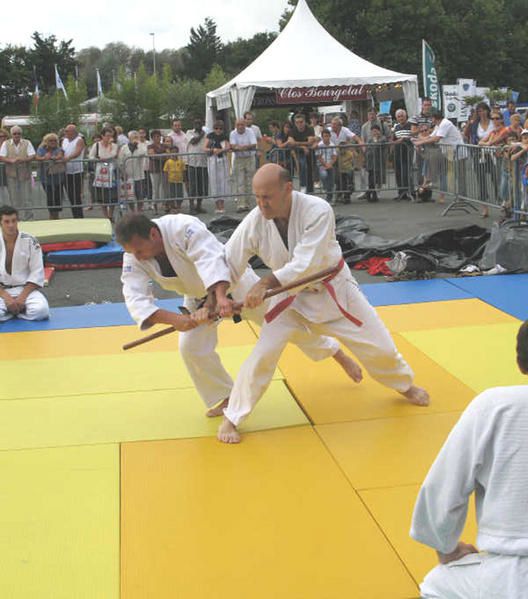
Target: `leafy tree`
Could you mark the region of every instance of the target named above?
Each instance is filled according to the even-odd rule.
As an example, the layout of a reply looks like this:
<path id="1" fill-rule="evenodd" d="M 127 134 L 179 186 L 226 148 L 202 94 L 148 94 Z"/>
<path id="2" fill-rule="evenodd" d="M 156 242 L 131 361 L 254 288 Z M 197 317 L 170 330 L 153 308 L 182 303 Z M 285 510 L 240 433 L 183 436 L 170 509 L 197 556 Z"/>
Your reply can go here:
<path id="1" fill-rule="evenodd" d="M 34 46 L 29 51 L 29 60 L 31 64 L 35 69 L 39 83 L 42 92 L 48 93 L 55 88 L 55 66 L 56 64 L 62 79 L 64 82 L 69 75 L 74 75 L 76 62 L 75 59 L 75 48 L 72 46 L 73 40 L 63 41 L 58 41 L 55 35 L 44 37 L 38 32 L 34 32 L 32 36 Z"/>
<path id="2" fill-rule="evenodd" d="M 239 38 L 235 41 L 225 44 L 222 53 L 223 61 L 223 65 L 226 72 L 233 76 L 239 73 L 259 56 L 275 39 L 277 35 L 276 33 L 265 32 L 255 34 L 252 38 L 246 39 Z"/>
<path id="3" fill-rule="evenodd" d="M 30 104 L 30 95 L 34 88 L 33 78 L 27 48 L 9 45 L 0 51 L 0 71 L 1 75 L 0 94 L 0 111 L 5 114 L 19 114 L 28 113 Z"/>
<path id="4" fill-rule="evenodd" d="M 186 47 L 187 53 L 184 63 L 185 65 L 185 73 L 187 77 L 202 81 L 215 63 L 219 61 L 222 49 L 222 43 L 216 32 L 217 27 L 215 21 L 207 16 L 203 25 L 199 25 L 197 29 L 191 28 L 190 35 L 190 40 Z"/>

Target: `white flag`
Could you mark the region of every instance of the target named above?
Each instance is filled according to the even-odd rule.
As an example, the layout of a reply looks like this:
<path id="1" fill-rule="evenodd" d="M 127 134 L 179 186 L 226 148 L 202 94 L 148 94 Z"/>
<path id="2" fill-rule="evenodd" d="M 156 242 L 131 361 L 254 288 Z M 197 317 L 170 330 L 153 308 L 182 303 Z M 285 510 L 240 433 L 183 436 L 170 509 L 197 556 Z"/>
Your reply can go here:
<path id="1" fill-rule="evenodd" d="M 57 67 L 57 65 L 55 65 L 55 69 L 56 89 L 58 90 L 62 90 L 62 91 L 67 100 L 69 98 L 68 97 L 66 89 L 59 74 Z"/>
<path id="2" fill-rule="evenodd" d="M 102 83 L 99 70 L 100 69 L 96 69 L 97 85 L 97 95 L 99 96 L 103 96 Z"/>

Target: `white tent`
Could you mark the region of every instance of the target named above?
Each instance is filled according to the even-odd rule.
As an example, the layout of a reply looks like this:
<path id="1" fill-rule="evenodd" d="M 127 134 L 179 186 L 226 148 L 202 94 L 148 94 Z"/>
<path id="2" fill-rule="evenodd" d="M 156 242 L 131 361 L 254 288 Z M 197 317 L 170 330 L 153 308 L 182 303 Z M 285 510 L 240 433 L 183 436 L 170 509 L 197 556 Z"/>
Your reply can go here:
<path id="1" fill-rule="evenodd" d="M 331 36 L 316 19 L 310 10 L 305 0 L 300 0 L 286 27 L 262 54 L 238 75 L 221 87 L 206 94 L 206 120 L 209 127 L 212 123 L 214 102 L 218 109 L 233 107 L 237 119 L 250 109 L 257 88 L 277 89 L 282 88 L 321 86 L 402 84 L 407 111 L 411 114 L 416 114 L 418 106 L 418 87 L 417 76 L 399 73 L 377 66 L 357 56 Z"/>

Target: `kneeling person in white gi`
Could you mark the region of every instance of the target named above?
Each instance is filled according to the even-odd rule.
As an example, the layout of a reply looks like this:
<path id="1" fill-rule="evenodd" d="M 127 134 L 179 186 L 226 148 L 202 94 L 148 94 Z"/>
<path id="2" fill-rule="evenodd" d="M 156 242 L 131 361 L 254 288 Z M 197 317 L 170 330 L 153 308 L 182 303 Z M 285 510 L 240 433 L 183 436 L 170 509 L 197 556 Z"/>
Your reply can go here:
<path id="1" fill-rule="evenodd" d="M 42 320 L 49 317 L 49 308 L 47 300 L 42 293 L 37 290 L 44 286 L 44 271 L 42 251 L 38 241 L 32 236 L 18 230 L 18 211 L 10 206 L 0 206 L 0 321 L 5 321 L 15 317 L 27 320 Z"/>
<path id="2" fill-rule="evenodd" d="M 253 189 L 258 204 L 235 230 L 225 247 L 227 261 L 231 271 L 237 276 L 244 271 L 251 256 L 258 255 L 273 272 L 255 284 L 246 296 L 245 305 L 252 309 L 262 304 L 266 290 L 286 285 L 326 269 L 339 266 L 339 273 L 321 283 L 305 288 L 295 295 L 279 295 L 273 300 L 257 344 L 238 374 L 218 437 L 223 442 L 239 442 L 236 427 L 251 411 L 268 386 L 279 358 L 286 344 L 297 331 L 306 330 L 317 335 L 329 335 L 339 340 L 355 354 L 373 378 L 404 395 L 410 402 L 419 405 L 427 405 L 430 399 L 425 391 L 413 385 L 413 373 L 396 348 L 389 333 L 360 290 L 343 259 L 340 247 L 335 236 L 335 218 L 331 206 L 320 198 L 293 191 L 290 173 L 276 164 L 267 164 L 259 169 L 253 179 Z"/>
<path id="3" fill-rule="evenodd" d="M 221 416 L 234 383 L 224 368 L 215 349 L 218 341 L 217 323 L 202 324 L 193 317 L 158 308 L 151 290 L 151 282 L 155 281 L 163 288 L 184 295 L 184 305 L 190 312 L 201 313 L 218 310 L 221 316 L 231 305 L 227 297 L 229 288 L 235 301 L 242 301 L 247 293 L 259 279 L 251 268 L 245 268 L 234 283 L 224 258 L 224 247 L 199 219 L 185 215 L 169 215 L 152 220 L 141 214 L 132 214 L 124 217 L 116 226 L 116 237 L 125 250 L 122 274 L 123 292 L 128 310 L 141 329 L 146 329 L 155 324 L 169 324 L 180 332 L 179 349 L 197 391 L 208 408 L 207 416 Z M 333 339 L 312 335 L 300 330 L 293 340 L 313 361 L 333 357 L 352 378 L 361 379 L 361 372 L 357 364 L 342 351 Z M 265 310 L 263 306 L 252 310 L 244 310 L 242 316 L 262 325 Z M 205 310 L 198 309 L 207 296 L 207 306 Z"/>
<path id="4" fill-rule="evenodd" d="M 468 406 L 451 432 L 431 468 L 420 490 L 415 507 L 410 534 L 416 540 L 437 550 L 440 564 L 427 575 L 420 587 L 422 597 L 430 599 L 525 599 L 528 595 L 528 385 L 491 388 L 478 395 Z M 474 491 L 478 528 L 477 546 L 480 550 L 459 540 L 466 520 L 469 498 Z M 517 339 L 517 364 L 522 374 L 528 374 L 528 321 L 520 327 Z"/>

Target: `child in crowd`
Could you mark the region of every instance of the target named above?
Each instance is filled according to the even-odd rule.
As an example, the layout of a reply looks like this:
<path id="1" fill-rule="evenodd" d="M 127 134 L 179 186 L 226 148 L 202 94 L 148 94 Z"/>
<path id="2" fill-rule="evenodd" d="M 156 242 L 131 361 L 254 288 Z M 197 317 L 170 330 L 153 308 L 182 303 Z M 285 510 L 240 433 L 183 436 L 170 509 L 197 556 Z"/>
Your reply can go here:
<path id="1" fill-rule="evenodd" d="M 168 199 L 165 203 L 165 212 L 175 214 L 180 213 L 184 195 L 184 188 L 185 162 L 177 157 L 178 150 L 178 146 L 172 146 L 172 138 L 171 140 L 171 154 L 165 162 L 163 166 L 163 171 L 165 175 L 168 195 Z"/>

